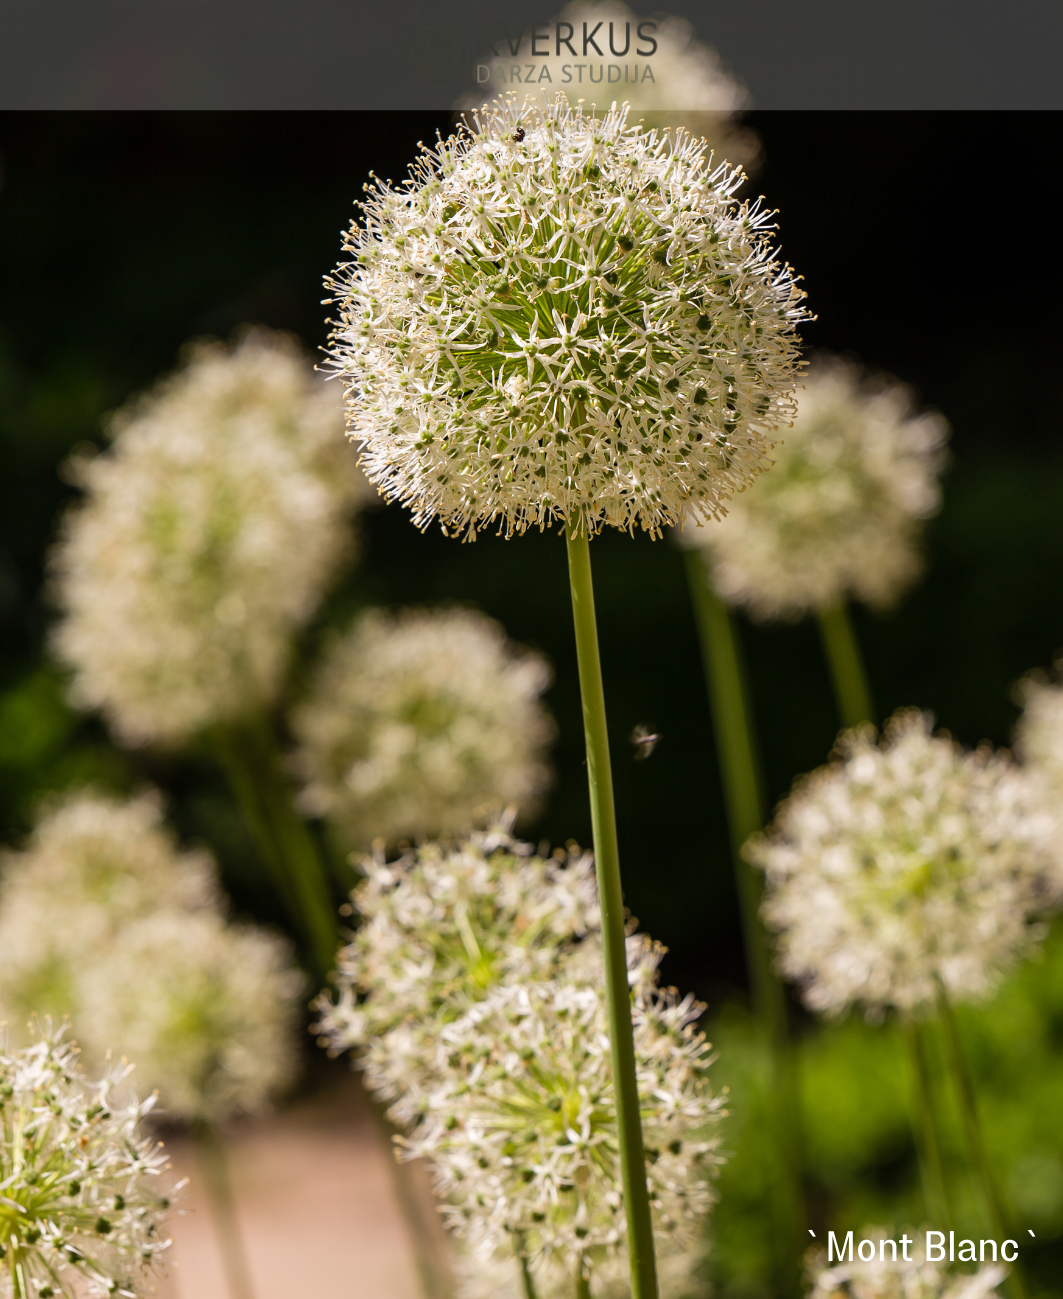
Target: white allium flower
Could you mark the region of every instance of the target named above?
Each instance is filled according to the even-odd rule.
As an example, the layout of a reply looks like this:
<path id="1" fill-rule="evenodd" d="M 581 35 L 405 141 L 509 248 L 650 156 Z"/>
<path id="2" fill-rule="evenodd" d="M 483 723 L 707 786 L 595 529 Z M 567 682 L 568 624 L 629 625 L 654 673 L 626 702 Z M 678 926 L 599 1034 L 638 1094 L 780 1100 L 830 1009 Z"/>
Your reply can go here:
<path id="1" fill-rule="evenodd" d="M 391 1101 L 432 1073 L 439 1027 L 485 996 L 494 986 L 549 976 L 567 948 L 599 924 L 592 859 L 575 848 L 544 859 L 502 831 L 478 834 L 454 845 L 425 844 L 390 865 L 370 858 L 361 864 L 367 876 L 351 896 L 361 924 L 338 958 L 338 1000 L 320 999 L 320 1030 L 334 1050 L 360 1049 L 369 1087 Z"/>
<path id="2" fill-rule="evenodd" d="M 457 1299 L 526 1299 L 527 1293 L 523 1281 L 520 1261 L 510 1245 L 487 1258 L 461 1251 L 454 1258 Z M 665 1252 L 657 1254 L 657 1274 L 660 1299 L 691 1299 L 706 1292 L 705 1282 L 697 1275 L 705 1260 L 705 1245 L 699 1242 L 685 1251 L 668 1242 Z M 599 1258 L 593 1269 L 593 1299 L 630 1299 L 630 1269 L 624 1252 L 613 1256 Z M 559 1268 L 541 1268 L 534 1276 L 536 1299 L 572 1299 L 574 1291 L 574 1272 Z"/>
<path id="3" fill-rule="evenodd" d="M 875 1257 L 867 1261 L 858 1260 L 825 1266 L 822 1254 L 816 1256 L 810 1269 L 808 1299 L 989 1299 L 1006 1276 L 1008 1269 L 997 1264 L 983 1264 L 975 1274 L 956 1274 L 946 1266 L 926 1261 L 925 1232 L 910 1229 L 896 1235 L 878 1228 L 870 1228 L 858 1234 L 862 1240 L 873 1241 L 877 1246 Z M 878 1244 L 884 1239 L 896 1240 L 898 1257 L 894 1260 L 892 1247 Z M 909 1259 L 905 1261 L 901 1235 L 910 1232 L 908 1249 Z"/>
<path id="4" fill-rule="evenodd" d="M 921 572 L 920 524 L 940 507 L 939 475 L 944 464 L 948 427 L 941 415 L 916 412 L 911 390 L 885 377 L 865 378 L 857 367 L 837 357 L 822 357 L 814 361 L 799 394 L 796 419 L 773 454 L 775 466 L 732 502 L 725 519 L 682 535 L 686 544 L 702 548 L 715 589 L 730 603 L 743 606 L 757 619 L 794 619 L 852 596 L 880 608 L 892 604 Z"/>
<path id="5" fill-rule="evenodd" d="M 236 1114 L 257 1113 L 296 1077 L 298 1063 L 296 1039 L 304 977 L 293 965 L 288 943 L 253 926 L 229 924 L 216 913 L 159 912 L 126 928 L 112 952 L 85 970 L 81 985 L 82 1003 L 78 1021 L 83 1043 L 109 1043 L 136 1061 L 137 1088 L 159 1090 L 161 1110 L 168 1120 L 220 1122 Z"/>
<path id="6" fill-rule="evenodd" d="M 71 697 L 82 707 L 101 708 L 120 739 L 127 744 L 176 744 L 205 726 L 240 717 L 273 697 L 285 669 L 292 635 L 311 615 L 350 544 L 349 516 L 361 481 L 343 437 L 340 404 L 288 336 L 251 329 L 231 348 L 215 342 L 192 346 L 185 367 L 129 406 L 113 420 L 114 444 L 106 453 L 76 468 L 87 498 L 68 518 L 52 563 L 58 601 L 66 613 L 54 636 L 57 655 L 75 671 Z"/>
<path id="7" fill-rule="evenodd" d="M 438 517 L 445 528 L 468 533 L 495 520 L 506 534 L 557 521 L 595 531 L 605 524 L 658 531 L 690 511 L 710 517 L 765 468 L 775 429 L 792 417 L 797 323 L 805 317 L 801 293 L 770 245 L 771 214 L 732 197 L 743 177 L 725 164 L 712 171 L 703 144 L 685 136 L 673 141 L 627 125 L 625 109 L 594 119 L 560 97 L 551 105 L 497 103 L 468 130 L 423 151 L 401 189 L 376 180 L 344 245 L 352 257 L 330 281 L 338 307 L 331 363 L 346 385 L 348 414 L 367 475 L 385 496 L 410 504 L 419 527 Z"/>
<path id="8" fill-rule="evenodd" d="M 18 1035 L 32 1015 L 78 1014 L 80 969 L 109 955 L 122 928 L 160 909 L 201 910 L 218 906 L 218 890 L 213 862 L 204 851 L 179 851 L 170 831 L 163 825 L 160 800 L 153 792 L 127 801 L 86 789 L 69 794 L 45 811 L 24 852 L 4 854 L 0 893 L 0 1015 Z"/>
<path id="9" fill-rule="evenodd" d="M 683 128 L 695 136 L 704 137 L 718 159 L 748 167 L 760 151 L 755 133 L 736 127 L 736 117 L 752 104 L 747 90 L 724 67 L 716 50 L 695 39 L 693 27 L 686 19 L 673 15 L 658 15 L 647 23 L 617 0 L 603 0 L 599 4 L 576 0 L 548 23 L 547 57 L 534 57 L 534 78 L 521 88 L 546 105 L 560 89 L 575 107 L 583 99 L 603 109 L 612 104 L 628 103 L 632 118 L 654 128 Z M 515 62 L 520 76 L 526 76 L 528 45 L 515 58 L 493 54 L 481 62 L 491 73 L 477 94 L 466 94 L 457 107 L 473 111 L 483 103 L 485 90 L 493 94 L 510 83 Z M 572 25 L 571 44 L 581 57 L 574 57 L 566 43 L 558 41 L 558 22 Z M 584 31 L 590 39 L 582 60 Z M 643 36 L 638 35 L 639 23 L 645 23 Z"/>
<path id="10" fill-rule="evenodd" d="M 76 1051 L 62 1041 L 62 1034 L 47 1032 L 32 1046 L 13 1052 L 0 1040 L 0 1295 L 39 1299 L 62 1295 L 70 1299 L 117 1295 L 131 1299 L 152 1293 L 151 1277 L 156 1259 L 171 1243 L 160 1232 L 169 1198 L 151 1185 L 168 1165 L 159 1145 L 141 1138 L 138 1125 L 153 1103 L 118 1104 L 112 1092 L 126 1071 L 121 1070 L 99 1082 L 88 1081 L 79 1070 Z"/>
<path id="11" fill-rule="evenodd" d="M 468 831 L 487 816 L 509 805 L 528 811 L 548 782 L 550 772 L 542 757 L 554 727 L 538 698 L 551 680 L 546 660 L 507 641 L 502 626 L 476 611 L 454 610 L 406 610 L 392 616 L 371 610 L 328 649 L 305 702 L 291 716 L 298 743 L 294 766 L 305 782 L 301 803 L 310 814 L 325 816 L 342 828 L 349 841 L 365 847 L 377 836 L 389 841 Z"/>
<path id="12" fill-rule="evenodd" d="M 767 873 L 764 920 L 778 935 L 780 971 L 801 985 L 805 1002 L 814 1010 L 837 1015 L 858 1001 L 875 1017 L 891 1007 L 908 1012 L 935 1000 L 939 985 L 953 1000 L 985 998 L 1005 971 L 1033 949 L 1042 932 L 1029 922 L 1051 897 L 1051 845 L 1057 821 L 1038 809 L 1025 775 L 1003 754 L 994 754 L 986 747 L 967 753 L 945 736 L 932 736 L 929 717 L 909 709 L 893 716 L 879 745 L 870 726 L 843 734 L 835 761 L 802 779 L 778 810 L 772 829 L 747 844 L 747 858 Z"/>
<path id="13" fill-rule="evenodd" d="M 543 1275 L 545 1284 L 573 1284 L 577 1266 L 596 1276 L 602 1262 L 623 1262 L 625 1231 L 620 1182 L 619 1151 L 601 953 L 596 936 L 589 936 L 548 980 L 501 983 L 462 1016 L 437 1028 L 435 1078 L 423 1088 L 410 1088 L 392 1109 L 397 1118 L 416 1124 L 408 1143 L 410 1157 L 428 1156 L 448 1220 L 474 1252 L 489 1257 L 509 1242 L 521 1242 L 534 1273 Z M 713 1197 L 710 1180 L 719 1161 L 713 1129 L 721 1116 L 722 1098 L 712 1092 L 708 1076 L 711 1048 L 693 1026 L 703 1006 L 656 986 L 656 968 L 663 948 L 634 936 L 627 941 L 636 1060 L 654 1227 L 662 1257 L 675 1250 L 685 1254 L 698 1238 Z"/>

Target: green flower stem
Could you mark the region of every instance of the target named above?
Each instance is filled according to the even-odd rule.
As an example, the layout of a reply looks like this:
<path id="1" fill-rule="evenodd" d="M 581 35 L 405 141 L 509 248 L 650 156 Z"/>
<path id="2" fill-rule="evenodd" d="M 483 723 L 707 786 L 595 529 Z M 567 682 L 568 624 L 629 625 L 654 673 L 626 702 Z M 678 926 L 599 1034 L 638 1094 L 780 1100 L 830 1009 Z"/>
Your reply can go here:
<path id="1" fill-rule="evenodd" d="M 762 888 L 761 876 L 742 858 L 742 845 L 765 824 L 765 801 L 747 685 L 736 631 L 730 611 L 712 588 L 704 560 L 699 552 L 690 548 L 685 555 L 690 590 L 698 628 L 726 804 L 753 1007 L 771 1050 L 774 1093 L 772 1108 L 780 1166 L 772 1171 L 776 1248 L 775 1275 L 781 1293 L 795 1293 L 800 1286 L 799 1261 L 804 1245 L 801 1121 L 796 1058 L 789 1038 L 784 990 L 772 967 L 768 938 L 759 917 Z"/>
<path id="2" fill-rule="evenodd" d="M 617 1119 L 622 1186 L 627 1225 L 632 1299 L 657 1299 L 658 1292 L 652 1226 L 641 1125 L 627 969 L 625 922 L 603 685 L 601 673 L 588 536 L 575 525 L 566 530 L 572 604 L 586 742 L 588 780 L 605 965 L 605 985 Z"/>
<path id="3" fill-rule="evenodd" d="M 849 728 L 874 720 L 874 708 L 865 671 L 847 606 L 840 602 L 819 610 L 817 614 L 820 632 L 831 673 L 834 690 L 843 727 Z"/>
<path id="4" fill-rule="evenodd" d="M 223 764 L 246 821 L 259 846 L 279 896 L 306 941 L 311 968 L 318 981 L 324 983 L 335 964 L 335 955 L 340 938 L 337 909 L 333 899 L 330 878 L 309 828 L 294 807 L 291 788 L 284 771 L 270 723 L 265 720 L 231 728 L 219 738 Z"/>
<path id="5" fill-rule="evenodd" d="M 31 1289 L 27 1281 L 20 1251 L 9 1247 L 5 1261 L 9 1269 L 12 1283 L 12 1299 L 31 1299 Z"/>
<path id="6" fill-rule="evenodd" d="M 1007 1215 L 984 1141 L 973 1080 L 964 1053 L 954 1010 L 943 987 L 938 983 L 938 1011 L 943 1028 L 947 1055 L 952 1073 L 973 1170 L 979 1183 L 993 1231 L 1002 1239 L 1008 1234 Z M 1008 1284 L 1014 1299 L 1025 1299 L 1026 1289 L 1020 1263 L 1012 1263 Z"/>
<path id="7" fill-rule="evenodd" d="M 230 1299 L 253 1299 L 254 1292 L 236 1211 L 236 1207 L 223 1146 L 216 1128 L 204 1119 L 193 1123 L 192 1134 L 215 1229 Z"/>
<path id="8" fill-rule="evenodd" d="M 524 1299 L 537 1299 L 536 1289 L 531 1274 L 525 1249 L 525 1242 L 522 1234 L 517 1240 L 517 1252 L 521 1271 Z"/>
<path id="9" fill-rule="evenodd" d="M 910 1021 L 903 1025 L 903 1032 L 911 1063 L 915 1117 L 914 1130 L 926 1211 L 930 1220 L 949 1229 L 952 1219 L 935 1119 L 932 1097 L 931 1076 L 924 1030 L 920 1024 Z"/>
<path id="10" fill-rule="evenodd" d="M 578 1264 L 576 1274 L 575 1299 L 591 1299 L 591 1292 L 589 1276 L 585 1274 L 581 1259 Z"/>

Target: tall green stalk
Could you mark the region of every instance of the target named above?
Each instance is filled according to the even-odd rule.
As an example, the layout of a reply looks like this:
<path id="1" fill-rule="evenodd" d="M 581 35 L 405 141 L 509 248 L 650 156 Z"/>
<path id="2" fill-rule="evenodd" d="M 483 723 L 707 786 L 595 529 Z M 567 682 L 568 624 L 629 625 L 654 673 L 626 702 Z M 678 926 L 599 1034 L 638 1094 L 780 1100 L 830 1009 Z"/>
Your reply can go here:
<path id="1" fill-rule="evenodd" d="M 818 610 L 817 615 L 820 632 L 829 666 L 840 716 L 844 727 L 849 728 L 874 720 L 873 702 L 848 608 L 843 601 Z"/>
<path id="2" fill-rule="evenodd" d="M 926 1209 L 930 1221 L 941 1224 L 947 1229 L 952 1225 L 952 1218 L 935 1118 L 931 1082 L 931 1074 L 923 1025 L 909 1020 L 902 1028 L 910 1060 L 913 1084 L 913 1108 L 915 1112 L 914 1134 Z"/>
<path id="3" fill-rule="evenodd" d="M 947 1054 L 955 1088 L 973 1170 L 979 1184 L 993 1231 L 1002 1239 L 1008 1234 L 1007 1214 L 985 1144 L 974 1085 L 964 1053 L 954 1010 L 943 987 L 938 983 L 938 1011 L 943 1028 Z M 1017 1260 L 1012 1266 L 1008 1284 L 1014 1299 L 1025 1299 L 1026 1288 L 1020 1265 Z"/>
<path id="4" fill-rule="evenodd" d="M 524 1299 L 537 1299 L 536 1289 L 531 1274 L 526 1251 L 524 1238 L 522 1234 L 517 1240 L 517 1252 L 521 1273 Z"/>
<path id="5" fill-rule="evenodd" d="M 230 1299 L 253 1299 L 254 1294 L 246 1252 L 244 1248 L 236 1211 L 236 1207 L 223 1146 L 216 1128 L 207 1121 L 198 1121 L 193 1125 L 192 1134 L 214 1224 Z"/>
<path id="6" fill-rule="evenodd" d="M 751 707 L 739 643 L 730 611 L 712 588 L 702 554 L 692 549 L 686 552 L 688 581 L 696 617 L 727 811 L 746 957 L 750 975 L 753 1008 L 771 1051 L 774 1092 L 772 1109 L 776 1148 L 782 1155 L 779 1168 L 772 1174 L 776 1283 L 782 1293 L 795 1293 L 799 1284 L 799 1261 L 803 1248 L 804 1217 L 802 1183 L 801 1121 L 796 1060 L 789 1038 L 784 990 L 772 967 L 769 942 L 759 916 L 762 888 L 760 876 L 742 857 L 742 847 L 751 835 L 762 829 L 765 819 L 765 801 Z"/>
<path id="7" fill-rule="evenodd" d="M 589 545 L 586 533 L 570 525 L 566 530 L 571 594 L 585 733 L 588 779 L 605 970 L 605 985 L 623 1195 L 627 1226 L 632 1299 L 657 1299 L 658 1292 L 652 1226 L 641 1125 L 626 954 L 625 922 L 604 694 L 600 663 Z"/>

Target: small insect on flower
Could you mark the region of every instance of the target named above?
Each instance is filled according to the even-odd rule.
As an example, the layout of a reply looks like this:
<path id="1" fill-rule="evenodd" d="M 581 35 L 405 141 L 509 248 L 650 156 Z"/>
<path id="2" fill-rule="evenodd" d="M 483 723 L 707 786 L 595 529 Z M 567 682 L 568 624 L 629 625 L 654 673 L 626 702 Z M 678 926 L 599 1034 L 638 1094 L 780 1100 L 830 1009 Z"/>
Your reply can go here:
<path id="1" fill-rule="evenodd" d="M 654 751 L 662 736 L 652 728 L 643 724 L 635 725 L 630 737 L 630 740 L 635 750 L 633 756 L 636 761 L 646 760 Z"/>
<path id="2" fill-rule="evenodd" d="M 515 142 L 522 142 L 525 138 L 525 130 L 519 125 L 513 133 L 512 138 Z"/>

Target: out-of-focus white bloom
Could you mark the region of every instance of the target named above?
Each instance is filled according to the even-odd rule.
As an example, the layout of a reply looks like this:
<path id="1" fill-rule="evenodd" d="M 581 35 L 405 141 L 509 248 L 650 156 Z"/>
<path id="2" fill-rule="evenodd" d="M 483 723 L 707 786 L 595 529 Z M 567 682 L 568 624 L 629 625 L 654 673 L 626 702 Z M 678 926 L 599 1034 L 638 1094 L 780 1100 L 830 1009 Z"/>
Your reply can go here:
<path id="1" fill-rule="evenodd" d="M 153 1103 L 121 1105 L 113 1093 L 125 1070 L 94 1083 L 83 1077 L 74 1050 L 61 1040 L 62 1034 L 48 1031 L 33 1045 L 14 1052 L 0 1042 L 0 1294 L 48 1299 L 60 1295 L 73 1299 L 119 1295 L 131 1299 L 154 1293 L 151 1281 L 157 1258 L 171 1243 L 159 1232 L 169 1200 L 161 1189 L 150 1186 L 168 1166 L 160 1146 L 141 1137 L 138 1125 Z"/>
<path id="2" fill-rule="evenodd" d="M 204 851 L 180 851 L 162 820 L 160 801 L 154 793 L 126 801 L 91 791 L 78 791 L 63 798 L 44 814 L 24 852 L 5 854 L 0 894 L 0 1019 L 6 1019 L 18 1039 L 32 1015 L 78 1015 L 80 968 L 109 957 L 122 928 L 160 909 L 202 910 L 219 905 L 214 863 Z"/>
<path id="3" fill-rule="evenodd" d="M 499 100 L 468 130 L 421 152 L 404 187 L 375 181 L 344 246 L 351 257 L 329 281 L 338 307 L 330 361 L 347 388 L 348 415 L 367 475 L 385 496 L 409 504 L 419 527 L 438 517 L 444 528 L 471 534 L 494 520 L 506 534 L 559 521 L 593 532 L 605 525 L 658 531 L 690 512 L 709 518 L 765 468 L 775 429 L 792 418 L 797 325 L 805 316 L 802 293 L 770 244 L 771 213 L 733 198 L 742 173 L 723 164 L 713 171 L 704 144 L 685 136 L 670 141 L 627 124 L 626 109 L 587 117 L 561 97 L 544 107 Z"/>
<path id="4" fill-rule="evenodd" d="M 390 865 L 370 858 L 361 864 L 367 876 L 351 896 L 362 923 L 338 957 L 338 1000 L 320 999 L 320 1030 L 334 1050 L 359 1049 L 369 1086 L 384 1099 L 393 1100 L 433 1071 L 439 1028 L 497 986 L 549 977 L 564 950 L 598 924 L 593 862 L 576 849 L 545 859 L 500 831 L 477 835 L 455 845 L 426 844 Z"/>
<path id="5" fill-rule="evenodd" d="M 390 842 L 433 835 L 469 832 L 475 823 L 509 805 L 528 811 L 550 778 L 542 755 L 554 727 L 538 698 L 551 679 L 544 658 L 513 645 L 496 622 L 475 611 L 455 609 L 367 613 L 326 653 L 306 702 L 292 714 L 292 727 L 299 743 L 294 765 L 304 779 L 303 808 L 336 822 L 350 841 L 363 848 L 379 836 Z"/>
<path id="6" fill-rule="evenodd" d="M 288 943 L 251 926 L 227 924 L 220 915 L 160 912 L 126 928 L 111 954 L 86 969 L 81 983 L 82 1003 L 78 1024 L 85 1043 L 109 1043 L 135 1060 L 137 1089 L 158 1089 L 163 1113 L 168 1119 L 221 1121 L 235 1114 L 258 1112 L 295 1077 L 297 1067 L 296 1034 L 304 979 L 293 965 Z"/>
<path id="7" fill-rule="evenodd" d="M 852 596 L 881 608 L 894 602 L 920 573 L 919 525 L 941 504 L 938 477 L 944 463 L 948 426 L 940 414 L 916 413 L 910 389 L 885 378 L 866 379 L 855 366 L 836 357 L 815 361 L 799 394 L 796 420 L 774 453 L 775 467 L 730 503 L 726 518 L 705 527 L 685 530 L 683 543 L 702 548 L 714 587 L 727 602 L 745 607 L 755 619 L 794 619 Z"/>
<path id="8" fill-rule="evenodd" d="M 944 1266 L 926 1260 L 925 1231 L 910 1230 L 907 1252 L 901 1241 L 902 1232 L 895 1237 L 880 1228 L 868 1228 L 859 1234 L 862 1241 L 872 1242 L 876 1251 L 871 1259 L 825 1266 L 822 1254 L 815 1255 L 809 1270 L 809 1299 L 985 1299 L 994 1293 L 1007 1274 L 1008 1269 L 997 1264 L 982 1265 L 975 1274 L 958 1274 Z"/>
<path id="9" fill-rule="evenodd" d="M 749 168 L 760 152 L 756 134 L 738 127 L 735 118 L 752 103 L 746 90 L 724 67 L 716 51 L 696 39 L 690 22 L 673 14 L 645 21 L 616 0 L 593 3 L 580 0 L 565 7 L 557 17 L 541 27 L 536 49 L 547 54 L 530 57 L 531 39 L 525 39 L 515 58 L 506 49 L 481 61 L 490 75 L 481 75 L 477 92 L 465 95 L 457 107 L 473 111 L 490 98 L 520 83 L 522 92 L 535 95 L 545 106 L 561 90 L 575 107 L 581 99 L 602 108 L 627 102 L 633 119 L 658 128 L 682 128 L 706 140 L 718 159 Z M 519 78 L 526 77 L 529 58 L 534 68 L 532 80 L 521 82 L 512 76 L 516 64 Z M 566 44 L 559 24 L 571 24 L 571 45 Z"/>
<path id="10" fill-rule="evenodd" d="M 600 945 L 592 935 L 563 960 L 553 979 L 500 983 L 462 1016 L 437 1028 L 435 1077 L 423 1087 L 411 1087 L 393 1107 L 392 1114 L 414 1128 L 408 1143 L 410 1157 L 427 1156 L 450 1223 L 476 1253 L 489 1257 L 512 1242 L 521 1242 L 534 1274 L 548 1285 L 573 1285 L 577 1266 L 596 1278 L 605 1262 L 623 1263 L 625 1231 L 620 1182 L 619 1151 Z M 713 1129 L 721 1114 L 722 1097 L 713 1094 L 708 1077 L 710 1047 L 693 1026 L 703 1007 L 656 986 L 656 967 L 663 949 L 643 938 L 628 939 L 636 1059 L 655 1233 L 662 1257 L 676 1251 L 686 1255 L 699 1234 L 712 1201 L 711 1178 L 719 1161 Z"/>
<path id="11" fill-rule="evenodd" d="M 511 1244 L 487 1258 L 459 1251 L 454 1261 L 458 1299 L 526 1299 L 527 1293 L 522 1276 L 520 1262 Z M 662 1241 L 658 1240 L 657 1274 L 660 1299 L 692 1299 L 705 1293 L 707 1287 L 698 1275 L 705 1258 L 704 1244 L 700 1243 L 687 1250 L 678 1249 L 671 1241 L 665 1245 L 665 1252 L 659 1252 Z M 630 1270 L 625 1252 L 613 1255 L 599 1258 L 593 1269 L 593 1299 L 630 1299 Z M 574 1288 L 574 1274 L 558 1268 L 539 1268 L 534 1277 L 536 1299 L 572 1299 Z"/>
<path id="12" fill-rule="evenodd" d="M 361 481 L 344 438 L 339 399 L 317 376 L 292 339 L 260 329 L 248 331 L 234 347 L 202 342 L 190 348 L 186 366 L 114 417 L 112 449 L 76 468 L 87 498 L 68 518 L 52 563 L 57 597 L 65 615 L 55 634 L 56 653 L 75 671 L 71 697 L 82 707 L 101 709 L 124 743 L 177 744 L 202 727 L 240 717 L 273 696 L 286 665 L 292 636 L 313 612 L 351 542 L 348 520 Z"/>
<path id="13" fill-rule="evenodd" d="M 779 809 L 772 829 L 746 845 L 748 859 L 767 873 L 764 920 L 778 935 L 780 969 L 801 985 L 805 1001 L 812 1009 L 836 1015 L 858 1001 L 875 1017 L 891 1007 L 908 1012 L 935 1000 L 940 985 L 952 1000 L 986 997 L 1003 972 L 1031 950 L 1042 934 L 1030 918 L 1051 899 L 1052 843 L 1057 819 L 1040 811 L 1025 776 L 1008 758 L 985 747 L 967 754 L 945 736 L 933 737 L 929 717 L 909 709 L 892 717 L 878 746 L 870 726 L 842 735 L 835 761 L 802 779 Z"/>

